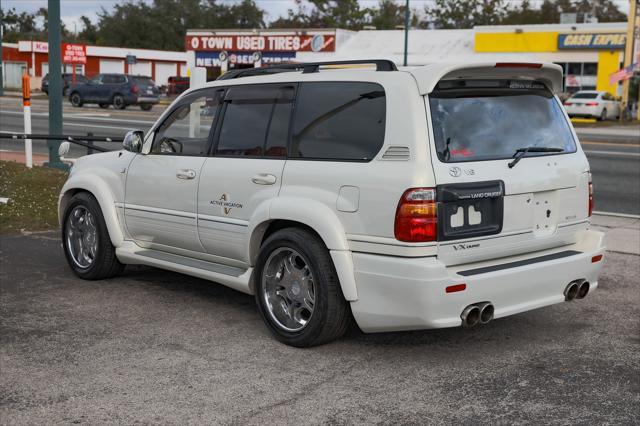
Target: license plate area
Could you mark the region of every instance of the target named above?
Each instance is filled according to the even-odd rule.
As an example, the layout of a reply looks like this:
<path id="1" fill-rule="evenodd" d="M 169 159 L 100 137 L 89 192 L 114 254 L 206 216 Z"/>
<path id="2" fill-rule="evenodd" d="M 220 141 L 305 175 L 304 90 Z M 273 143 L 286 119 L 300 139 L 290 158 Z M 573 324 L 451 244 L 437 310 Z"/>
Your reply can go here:
<path id="1" fill-rule="evenodd" d="M 460 184 L 449 184 L 437 186 L 438 213 L 438 226 L 439 240 L 442 241 L 497 234 L 501 232 L 503 224 L 504 185 L 503 181 L 489 181 Z"/>

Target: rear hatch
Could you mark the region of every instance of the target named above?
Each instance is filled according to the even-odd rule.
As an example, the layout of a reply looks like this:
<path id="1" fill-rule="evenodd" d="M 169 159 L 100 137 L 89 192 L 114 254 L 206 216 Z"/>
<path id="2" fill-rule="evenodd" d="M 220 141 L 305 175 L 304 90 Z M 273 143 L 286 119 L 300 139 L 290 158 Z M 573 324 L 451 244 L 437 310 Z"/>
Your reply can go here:
<path id="1" fill-rule="evenodd" d="M 139 93 L 138 91 L 140 97 L 159 97 L 159 89 L 151 78 L 142 76 L 133 76 L 134 83 L 139 87 Z"/>
<path id="2" fill-rule="evenodd" d="M 437 185 L 438 209 L 438 256 L 445 264 L 453 265 L 499 258 L 574 244 L 580 230 L 586 228 L 589 211 L 589 176 L 586 158 L 579 148 L 575 135 L 559 101 L 543 82 L 532 79 L 469 79 L 442 80 L 425 99 L 432 130 L 432 160 Z"/>

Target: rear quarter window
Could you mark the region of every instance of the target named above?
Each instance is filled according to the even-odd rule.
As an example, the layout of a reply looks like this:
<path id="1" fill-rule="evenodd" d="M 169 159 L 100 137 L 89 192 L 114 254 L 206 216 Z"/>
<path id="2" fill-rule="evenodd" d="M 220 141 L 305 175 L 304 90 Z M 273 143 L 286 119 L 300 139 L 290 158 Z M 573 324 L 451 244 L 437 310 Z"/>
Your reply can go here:
<path id="1" fill-rule="evenodd" d="M 384 143 L 386 111 L 386 97 L 383 87 L 375 83 L 353 82 L 311 82 L 301 84 L 298 92 L 290 151 L 290 158 L 347 161 L 369 161 L 374 158 Z"/>

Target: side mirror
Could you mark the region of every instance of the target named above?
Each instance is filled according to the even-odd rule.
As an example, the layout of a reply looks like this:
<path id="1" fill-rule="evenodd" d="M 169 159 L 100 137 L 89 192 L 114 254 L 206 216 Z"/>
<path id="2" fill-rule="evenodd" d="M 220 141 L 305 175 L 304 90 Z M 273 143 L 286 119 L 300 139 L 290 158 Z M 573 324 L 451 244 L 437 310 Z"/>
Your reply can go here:
<path id="1" fill-rule="evenodd" d="M 125 135 L 123 142 L 123 148 L 127 151 L 135 153 L 140 153 L 143 146 L 144 132 L 139 130 L 135 130 L 133 131 L 128 131 Z"/>

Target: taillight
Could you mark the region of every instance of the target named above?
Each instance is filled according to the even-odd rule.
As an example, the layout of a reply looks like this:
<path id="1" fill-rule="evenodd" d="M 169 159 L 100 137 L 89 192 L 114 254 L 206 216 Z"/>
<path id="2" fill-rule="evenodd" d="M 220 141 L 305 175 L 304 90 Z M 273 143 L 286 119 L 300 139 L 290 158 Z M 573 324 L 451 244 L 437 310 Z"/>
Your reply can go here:
<path id="1" fill-rule="evenodd" d="M 588 217 L 592 216 L 594 206 L 593 189 L 593 185 L 590 177 L 588 188 L 589 193 L 588 200 Z"/>
<path id="2" fill-rule="evenodd" d="M 596 102 L 588 102 L 584 105 L 589 106 L 598 106 L 598 103 Z"/>
<path id="3" fill-rule="evenodd" d="M 135 94 L 139 93 L 139 87 L 136 85 L 135 85 L 131 87 L 131 93 Z"/>
<path id="4" fill-rule="evenodd" d="M 428 242 L 437 240 L 437 214 L 436 191 L 432 188 L 413 188 L 404 192 L 398 204 L 396 213 L 394 230 L 396 239 L 400 241 L 409 242 Z"/>
<path id="5" fill-rule="evenodd" d="M 573 104 L 570 102 L 565 102 L 564 105 L 566 106 L 570 106 Z"/>

